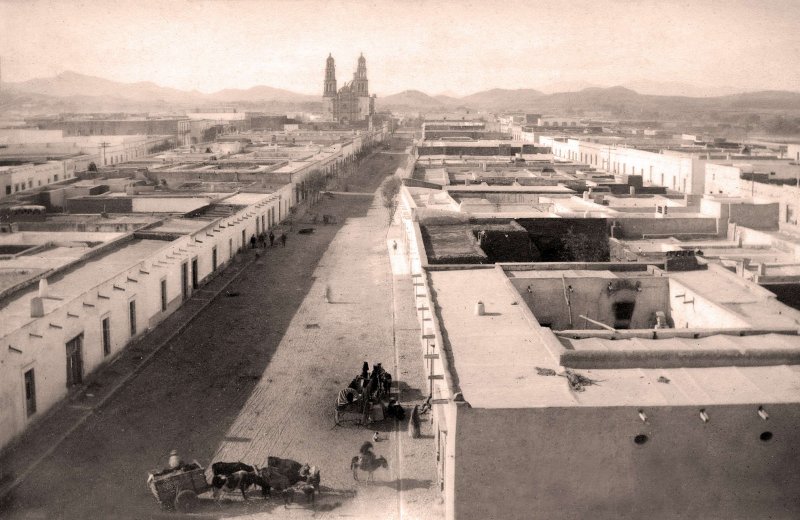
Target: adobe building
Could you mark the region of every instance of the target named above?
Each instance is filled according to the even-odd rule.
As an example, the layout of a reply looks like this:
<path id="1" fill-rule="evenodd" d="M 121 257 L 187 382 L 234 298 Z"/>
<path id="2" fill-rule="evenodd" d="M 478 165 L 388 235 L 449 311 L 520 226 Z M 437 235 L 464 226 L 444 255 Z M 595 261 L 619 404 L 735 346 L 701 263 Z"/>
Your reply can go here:
<path id="1" fill-rule="evenodd" d="M 4 347 L 0 353 L 0 447 L 4 447 L 67 395 L 79 391 L 95 370 L 110 361 L 131 342 L 142 336 L 182 305 L 200 286 L 219 274 L 248 243 L 250 236 L 275 226 L 288 215 L 291 185 L 286 184 L 276 191 L 249 188 L 238 183 L 227 194 L 213 191 L 197 182 L 192 190 L 152 191 L 128 195 L 115 205 L 115 197 L 99 196 L 107 205 L 108 215 L 65 215 L 32 221 L 19 219 L 5 225 L 0 236 L 0 316 L 4 324 L 1 336 Z M 74 200 L 90 200 L 98 195 L 87 195 Z"/>
<path id="2" fill-rule="evenodd" d="M 540 263 L 481 266 L 431 265 L 418 224 L 405 223 L 418 312 L 423 331 L 421 340 L 433 401 L 439 478 L 448 518 L 584 518 L 588 510 L 594 518 L 749 518 L 760 517 L 789 518 L 800 513 L 797 441 L 800 422 L 798 312 L 778 302 L 773 294 L 717 265 L 704 265 L 692 256 L 680 256 L 660 265 L 599 263 Z"/>
<path id="3" fill-rule="evenodd" d="M 300 158 L 256 156 L 260 148 L 226 140 L 211 144 L 219 154 L 193 151 L 188 147 L 101 169 L 94 177 L 42 188 L 34 193 L 15 193 L 0 204 L 0 320 L 4 325 L 0 333 L 0 450 L 12 445 L 15 439 L 68 395 L 83 391 L 95 372 L 180 307 L 201 286 L 220 274 L 248 244 L 250 237 L 274 228 L 289 215 L 292 208 L 312 194 L 307 182 L 312 174 L 342 175 L 357 153 L 381 141 L 389 130 L 385 124 L 372 132 L 332 138 L 320 146 L 306 149 Z M 227 149 L 241 151 L 222 156 Z M 276 153 L 283 153 L 279 147 L 270 147 Z"/>
<path id="4" fill-rule="evenodd" d="M 627 518 L 793 518 L 800 516 L 798 431 L 800 426 L 800 312 L 780 302 L 776 295 L 721 263 L 681 247 L 684 240 L 724 241 L 732 227 L 754 243 L 777 231 L 777 205 L 716 198 L 701 201 L 663 194 L 650 195 L 569 193 L 536 194 L 536 201 L 520 191 L 531 188 L 515 180 L 502 200 L 489 193 L 498 188 L 485 180 L 465 187 L 486 191 L 469 201 L 449 189 L 452 179 L 463 174 L 447 163 L 417 179 L 419 169 L 409 167 L 399 210 L 421 332 L 420 341 L 432 401 L 438 480 L 448 519 Z M 610 256 L 599 261 L 573 261 L 580 240 L 565 240 L 570 221 L 602 222 L 601 229 L 584 231 L 605 241 Z M 659 256 L 614 261 L 612 257 L 618 244 L 661 241 Z M 565 187 L 570 173 L 555 170 L 556 186 Z M 526 257 L 533 244 L 540 258 Z M 615 220 L 619 237 L 609 236 Z"/>

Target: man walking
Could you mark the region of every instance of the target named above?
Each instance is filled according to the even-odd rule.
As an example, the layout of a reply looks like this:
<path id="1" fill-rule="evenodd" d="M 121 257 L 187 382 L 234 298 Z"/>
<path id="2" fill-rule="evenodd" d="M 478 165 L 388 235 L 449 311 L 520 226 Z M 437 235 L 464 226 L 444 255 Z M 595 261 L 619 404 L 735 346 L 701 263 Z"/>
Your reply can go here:
<path id="1" fill-rule="evenodd" d="M 251 236 L 250 241 L 251 249 L 255 249 L 256 247 L 256 238 L 254 234 L 252 235 Z"/>
<path id="2" fill-rule="evenodd" d="M 271 248 L 274 244 L 274 242 L 275 236 L 272 230 L 270 230 L 269 234 L 269 238 L 270 246 Z"/>
<path id="3" fill-rule="evenodd" d="M 287 236 L 285 232 L 281 232 L 280 239 L 282 243 L 283 247 L 285 247 L 286 246 Z"/>

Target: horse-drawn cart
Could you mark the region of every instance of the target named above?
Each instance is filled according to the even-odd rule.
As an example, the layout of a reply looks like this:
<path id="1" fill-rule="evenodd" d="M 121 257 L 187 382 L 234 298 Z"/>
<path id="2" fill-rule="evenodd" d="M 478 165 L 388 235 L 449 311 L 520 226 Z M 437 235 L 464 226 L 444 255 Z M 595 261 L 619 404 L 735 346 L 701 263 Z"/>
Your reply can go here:
<path id="1" fill-rule="evenodd" d="M 352 422 L 357 424 L 366 425 L 369 420 L 369 416 L 371 408 L 371 402 L 352 388 L 347 388 L 340 391 L 337 397 L 334 412 L 335 425 L 339 425 L 343 422 Z"/>
<path id="2" fill-rule="evenodd" d="M 341 422 L 349 421 L 361 425 L 367 425 L 371 422 L 384 420 L 384 400 L 387 396 L 391 385 L 391 376 L 383 369 L 379 363 L 374 366 L 371 374 L 366 372 L 366 362 L 361 374 L 353 379 L 348 387 L 341 390 L 337 396 L 334 413 L 335 424 L 339 426 Z"/>
<path id="3" fill-rule="evenodd" d="M 147 482 L 149 488 L 162 508 L 167 509 L 173 508 L 182 512 L 190 511 L 196 507 L 199 495 L 212 489 L 206 480 L 205 471 L 199 464 L 195 463 L 178 470 L 162 474 L 151 472 L 148 476 Z"/>

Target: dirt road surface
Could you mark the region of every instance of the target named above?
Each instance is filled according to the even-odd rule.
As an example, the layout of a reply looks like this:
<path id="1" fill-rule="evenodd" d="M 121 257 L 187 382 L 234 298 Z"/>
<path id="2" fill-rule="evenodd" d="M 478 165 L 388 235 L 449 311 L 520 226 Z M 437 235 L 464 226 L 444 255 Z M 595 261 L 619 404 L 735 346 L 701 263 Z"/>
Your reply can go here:
<path id="1" fill-rule="evenodd" d="M 337 216 L 338 225 L 310 225 L 297 218 L 285 247 L 270 247 L 226 289 L 232 296 L 220 295 L 186 329 L 106 403 L 98 409 L 0 503 L 0 517 L 15 519 L 177 518 L 178 514 L 161 511 L 144 483 L 147 472 L 165 465 L 170 450 L 177 449 L 185 460 L 196 459 L 205 466 L 218 459 L 264 465 L 269 454 L 315 464 L 321 469 L 322 489 L 315 510 L 302 501 L 287 508 L 276 498 L 264 501 L 256 490 L 245 503 L 238 495 L 227 495 L 218 503 L 202 499 L 196 518 L 355 518 L 388 519 L 441 517 L 431 435 L 411 441 L 404 427 L 388 420 L 368 429 L 356 426 L 333 426 L 334 397 L 359 371 L 363 361 L 380 362 L 393 373 L 403 404 L 422 402 L 425 387 L 407 275 L 393 276 L 387 246 L 388 214 L 375 190 L 387 173 L 393 173 L 404 156 L 378 152 L 365 159 L 347 184 L 350 193 L 325 197 L 309 211 Z M 376 471 L 373 485 L 354 481 L 348 464 L 362 442 L 371 439 L 375 430 L 380 431 L 374 452 L 387 458 L 390 469 Z M 297 234 L 303 227 L 314 227 L 312 234 Z M 392 151 L 402 150 L 407 143 L 397 142 Z M 326 288 L 333 298 L 326 303 Z"/>

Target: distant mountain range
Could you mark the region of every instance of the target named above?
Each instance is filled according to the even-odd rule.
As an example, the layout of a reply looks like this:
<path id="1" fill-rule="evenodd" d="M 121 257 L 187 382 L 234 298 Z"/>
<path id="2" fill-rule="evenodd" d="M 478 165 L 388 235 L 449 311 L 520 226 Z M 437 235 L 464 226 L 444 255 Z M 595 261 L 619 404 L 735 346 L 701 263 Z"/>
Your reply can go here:
<path id="1" fill-rule="evenodd" d="M 680 83 L 663 83 L 640 81 L 624 86 L 602 88 L 583 83 L 563 83 L 552 85 L 566 91 L 547 93 L 532 89 L 493 89 L 461 97 L 449 93 L 432 96 L 417 90 L 409 90 L 377 99 L 378 110 L 443 111 L 464 108 L 479 111 L 526 111 L 530 112 L 597 111 L 634 115 L 658 112 L 727 111 L 800 111 L 800 92 L 768 91 L 737 93 L 730 89 L 728 95 L 700 97 L 703 91 L 710 94 L 711 90 Z M 34 79 L 23 82 L 3 84 L 0 111 L 20 110 L 29 113 L 82 112 L 136 112 L 199 108 L 223 104 L 254 110 L 321 110 L 321 96 L 300 94 L 267 86 L 258 86 L 247 89 L 226 89 L 211 94 L 161 87 L 151 82 L 125 83 L 65 71 L 55 77 Z M 656 95 L 655 92 L 692 93 L 697 95 Z"/>
<path id="2" fill-rule="evenodd" d="M 668 96 L 640 94 L 628 88 L 619 86 L 607 88 L 592 87 L 573 92 L 560 92 L 547 94 L 531 89 L 508 90 L 504 89 L 494 89 L 459 98 L 440 95 L 433 97 L 418 91 L 407 91 L 377 99 L 379 109 L 444 111 L 462 107 L 480 111 L 522 111 L 529 112 L 600 111 L 632 116 L 659 113 L 675 114 L 705 111 L 800 111 L 800 93 L 785 91 L 768 91 L 752 92 L 713 97 Z"/>
<path id="3" fill-rule="evenodd" d="M 159 86 L 151 82 L 125 83 L 69 72 L 65 72 L 49 78 L 37 78 L 23 82 L 3 84 L 3 98 L 0 102 L 0 109 L 26 108 L 30 111 L 39 108 L 46 112 L 63 111 L 107 112 L 112 111 L 156 111 L 174 108 L 199 108 L 223 104 L 242 104 L 247 107 L 262 105 L 270 107 L 308 108 L 309 103 L 321 105 L 320 96 L 311 96 L 266 86 L 258 86 L 248 89 L 226 89 L 210 94 L 205 94 L 195 90 L 187 91 Z"/>

